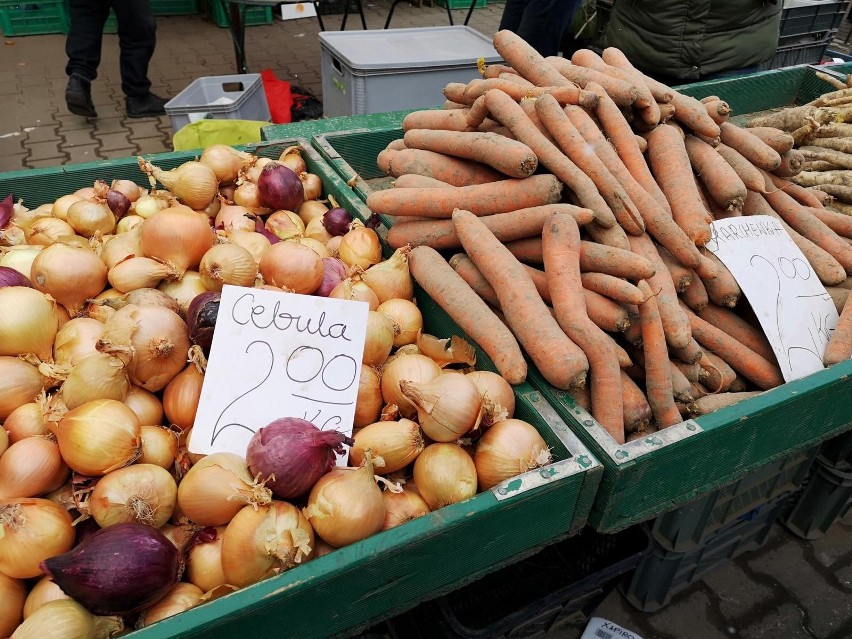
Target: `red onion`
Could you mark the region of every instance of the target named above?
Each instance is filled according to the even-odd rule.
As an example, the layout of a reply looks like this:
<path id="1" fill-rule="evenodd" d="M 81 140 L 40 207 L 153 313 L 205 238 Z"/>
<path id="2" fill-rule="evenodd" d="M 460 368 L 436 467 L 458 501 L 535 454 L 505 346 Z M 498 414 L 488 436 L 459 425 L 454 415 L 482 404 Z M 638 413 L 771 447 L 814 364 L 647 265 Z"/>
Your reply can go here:
<path id="1" fill-rule="evenodd" d="M 304 200 L 304 191 L 302 183 L 298 175 L 288 168 L 278 163 L 270 162 L 262 170 L 257 182 L 261 201 L 265 207 L 275 210 L 283 210 L 296 211 Z"/>
<path id="2" fill-rule="evenodd" d="M 280 238 L 266 228 L 263 220 L 259 216 L 255 217 L 256 228 L 256 232 L 260 233 L 269 240 L 272 245 L 280 241 Z"/>
<path id="3" fill-rule="evenodd" d="M 213 291 L 207 291 L 195 296 L 189 305 L 186 316 L 186 322 L 189 329 L 189 336 L 192 343 L 201 347 L 204 354 L 208 357 L 219 309 L 221 293 Z"/>
<path id="4" fill-rule="evenodd" d="M 365 226 L 370 229 L 375 230 L 381 225 L 381 219 L 379 215 L 375 214 L 371 214 L 365 221 Z"/>
<path id="5" fill-rule="evenodd" d="M 337 207 L 329 210 L 323 214 L 322 224 L 331 236 L 341 236 L 348 232 L 352 219 L 351 215 L 344 209 Z"/>
<path id="6" fill-rule="evenodd" d="M 322 257 L 323 267 L 323 279 L 321 285 L 313 294 L 317 296 L 327 297 L 331 292 L 347 275 L 347 265 L 339 259 L 334 257 Z"/>
<path id="7" fill-rule="evenodd" d="M 113 189 L 109 189 L 106 196 L 106 202 L 111 212 L 119 219 L 127 213 L 131 206 L 131 202 L 123 192 Z"/>
<path id="8" fill-rule="evenodd" d="M 277 420 L 257 431 L 249 441 L 246 457 L 252 476 L 259 474 L 264 478 L 274 475 L 274 479 L 266 483 L 276 497 L 283 499 L 293 499 L 307 494 L 319 479 L 335 466 L 335 453 L 344 454 L 343 444 L 352 445 L 353 441 L 337 430 L 322 431 L 309 421 L 290 417 Z"/>
<path id="9" fill-rule="evenodd" d="M 0 203 L 0 230 L 5 229 L 11 219 L 14 211 L 12 194 L 10 192 Z"/>
<path id="10" fill-rule="evenodd" d="M 17 286 L 32 287 L 30 280 L 24 275 L 15 269 L 8 267 L 0 266 L 0 288 L 8 286 Z"/>
<path id="11" fill-rule="evenodd" d="M 147 608 L 162 599 L 179 579 L 183 568 L 180 552 L 164 534 L 153 527 L 137 523 L 126 523 L 111 526 L 95 532 L 82 543 L 66 553 L 41 562 L 40 568 L 68 595 L 96 615 L 126 614 Z"/>

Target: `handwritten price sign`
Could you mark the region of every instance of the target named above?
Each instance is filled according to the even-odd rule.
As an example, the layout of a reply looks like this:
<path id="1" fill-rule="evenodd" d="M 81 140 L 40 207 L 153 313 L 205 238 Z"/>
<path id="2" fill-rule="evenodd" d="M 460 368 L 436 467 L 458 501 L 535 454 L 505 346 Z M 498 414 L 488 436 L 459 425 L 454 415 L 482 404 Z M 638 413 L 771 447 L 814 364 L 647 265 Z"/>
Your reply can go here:
<path id="1" fill-rule="evenodd" d="M 351 436 L 365 339 L 368 310 L 367 303 L 231 286 L 224 286 L 207 368 L 192 435 L 190 453 L 232 452 L 244 456 L 250 439 L 258 429 L 281 417 L 298 417 L 310 421 L 320 429 L 335 429 Z"/>
<path id="2" fill-rule="evenodd" d="M 790 381 L 823 369 L 822 359 L 830 335 L 838 322 L 838 314 L 833 302 L 806 259 L 776 218 L 768 216 L 748 216 L 714 221 L 711 226 L 712 232 L 711 241 L 706 245 L 729 269 L 749 301 L 773 349 L 785 380 Z"/>

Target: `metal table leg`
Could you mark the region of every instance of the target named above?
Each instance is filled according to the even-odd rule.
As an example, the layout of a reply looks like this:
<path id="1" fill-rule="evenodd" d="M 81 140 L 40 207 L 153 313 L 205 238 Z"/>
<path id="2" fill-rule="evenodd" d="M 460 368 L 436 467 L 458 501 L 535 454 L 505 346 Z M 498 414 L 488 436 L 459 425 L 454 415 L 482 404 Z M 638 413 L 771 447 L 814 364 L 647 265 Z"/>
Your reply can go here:
<path id="1" fill-rule="evenodd" d="M 235 52 L 237 71 L 238 74 L 244 74 L 248 73 L 245 51 L 245 16 L 247 5 L 243 5 L 236 2 L 228 1 L 228 14 L 229 29 L 231 33 Z M 226 1 L 224 0 L 215 0 L 218 1 Z"/>

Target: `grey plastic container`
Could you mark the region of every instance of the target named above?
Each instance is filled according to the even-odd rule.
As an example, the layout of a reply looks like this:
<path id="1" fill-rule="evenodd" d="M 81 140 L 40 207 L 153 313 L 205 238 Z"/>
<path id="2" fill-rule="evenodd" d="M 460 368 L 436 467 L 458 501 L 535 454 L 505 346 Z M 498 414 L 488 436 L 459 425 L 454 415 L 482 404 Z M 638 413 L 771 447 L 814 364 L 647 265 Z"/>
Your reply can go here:
<path id="1" fill-rule="evenodd" d="M 270 114 L 260 74 L 239 74 L 235 75 L 211 76 L 198 78 L 165 105 L 165 111 L 170 118 L 173 131 L 177 131 L 187 124 L 203 119 L 220 119 L 270 121 Z"/>
<path id="2" fill-rule="evenodd" d="M 329 117 L 369 114 L 437 106 L 442 103 L 442 90 L 446 84 L 453 82 L 465 83 L 479 76 L 476 60 L 483 58 L 488 64 L 502 61 L 488 37 L 467 26 L 443 26 L 439 27 L 357 31 L 328 31 L 320 33 L 324 116 Z"/>
<path id="3" fill-rule="evenodd" d="M 852 472 L 845 472 L 828 466 L 823 458 L 818 458 L 811 475 L 804 489 L 796 499 L 795 506 L 783 519 L 784 526 L 799 537 L 809 540 L 817 539 L 827 533 L 837 520 L 845 516 L 852 507 Z"/>

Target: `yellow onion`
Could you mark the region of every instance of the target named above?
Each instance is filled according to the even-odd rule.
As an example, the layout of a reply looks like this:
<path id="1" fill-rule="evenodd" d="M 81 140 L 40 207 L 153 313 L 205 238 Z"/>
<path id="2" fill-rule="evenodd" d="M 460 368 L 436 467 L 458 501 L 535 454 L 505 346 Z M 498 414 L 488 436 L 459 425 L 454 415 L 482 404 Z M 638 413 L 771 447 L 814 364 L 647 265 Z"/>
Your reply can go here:
<path id="1" fill-rule="evenodd" d="M 318 217 L 321 221 L 323 216 L 329 209 L 325 204 L 316 200 L 305 200 L 296 212 L 307 228 Z"/>
<path id="2" fill-rule="evenodd" d="M 0 458 L 7 451 L 10 445 L 9 436 L 8 432 L 4 428 L 0 427 Z"/>
<path id="3" fill-rule="evenodd" d="M 135 385 L 131 385 L 122 401 L 137 415 L 140 425 L 157 425 L 162 423 L 163 417 L 163 407 L 159 398 L 149 391 Z"/>
<path id="4" fill-rule="evenodd" d="M 379 305 L 378 297 L 376 295 L 363 280 L 360 274 L 356 274 L 344 279 L 333 288 L 327 297 L 346 300 L 367 302 L 370 311 L 375 311 Z"/>
<path id="5" fill-rule="evenodd" d="M 83 197 L 77 194 L 72 193 L 61 196 L 53 202 L 51 210 L 51 215 L 56 218 L 63 220 L 67 220 L 67 213 L 70 206 L 75 203 L 83 199 Z"/>
<path id="6" fill-rule="evenodd" d="M 39 563 L 48 558 L 67 552 L 73 546 L 75 535 L 71 517 L 65 509 L 49 500 L 37 498 L 16 498 L 5 502 L 0 507 L 0 573 L 20 580 L 42 575 Z"/>
<path id="7" fill-rule="evenodd" d="M 184 368 L 185 356 L 190 346 L 187 326 L 180 316 L 165 308 L 157 306 L 139 306 L 130 304 L 122 308 L 106 321 L 103 338 L 99 344 L 99 350 L 103 350 L 106 345 L 131 349 L 132 357 L 128 369 L 131 382 L 150 391 L 158 391 L 164 388 L 172 378 Z"/>
<path id="8" fill-rule="evenodd" d="M 53 343 L 58 329 L 58 321 L 54 311 L 55 303 L 42 293 L 32 288 L 17 286 L 0 287 L 0 356 L 7 355 L 14 356 L 33 352 L 39 359 L 47 361 L 51 359 Z"/>
<path id="9" fill-rule="evenodd" d="M 145 220 L 141 227 L 140 247 L 145 256 L 157 259 L 173 267 L 181 277 L 186 270 L 196 268 L 204 254 L 214 244 L 215 236 L 210 226 L 208 217 L 184 206 L 175 206 L 159 211 Z"/>
<path id="10" fill-rule="evenodd" d="M 305 237 L 313 239 L 325 244 L 331 239 L 332 235 L 328 232 L 323 224 L 322 217 L 321 215 L 311 219 L 305 226 L 304 235 Z"/>
<path id="11" fill-rule="evenodd" d="M 432 335 L 427 334 L 420 331 L 417 336 L 416 342 L 419 352 L 433 359 L 437 364 L 443 368 L 451 364 L 464 364 L 468 366 L 474 366 L 476 362 L 476 352 L 474 346 L 457 335 L 447 339 L 440 339 Z"/>
<path id="12" fill-rule="evenodd" d="M 99 352 L 86 356 L 74 366 L 63 385 L 61 390 L 64 402 L 69 409 L 73 409 L 92 400 L 102 399 L 123 400 L 129 388 L 128 367 L 129 353 L 119 351 L 116 355 L 105 352 Z"/>
<path id="13" fill-rule="evenodd" d="M 116 290 L 122 293 L 126 293 L 143 288 L 154 288 L 164 279 L 172 280 L 178 279 L 176 271 L 171 267 L 159 261 L 145 257 L 132 257 L 118 263 L 109 270 L 107 277 L 110 285 Z"/>
<path id="14" fill-rule="evenodd" d="M 14 269 L 28 278 L 31 272 L 31 265 L 36 256 L 44 247 L 25 244 L 23 245 L 7 247 L 6 251 L 0 255 L 0 266 Z"/>
<path id="15" fill-rule="evenodd" d="M 388 357 L 393 346 L 394 329 L 392 321 L 386 315 L 370 310 L 368 314 L 366 334 L 362 362 L 366 366 L 381 367 Z"/>
<path id="16" fill-rule="evenodd" d="M 83 317 L 78 317 L 67 322 L 56 334 L 53 345 L 53 359 L 56 364 L 62 366 L 73 366 L 89 355 L 96 353 L 96 343 L 103 336 L 104 324 L 94 319 Z"/>
<path id="17" fill-rule="evenodd" d="M 123 294 L 115 291 L 116 296 L 108 299 L 107 304 L 117 310 L 118 310 L 129 304 L 134 304 L 138 306 L 161 306 L 175 312 L 179 312 L 179 307 L 177 301 L 167 294 L 157 288 L 139 288 Z"/>
<path id="18" fill-rule="evenodd" d="M 142 446 L 142 453 L 138 464 L 152 464 L 168 470 L 173 469 L 178 453 L 178 434 L 170 428 L 158 425 L 141 425 L 140 434 Z"/>
<path id="19" fill-rule="evenodd" d="M 98 233 L 103 234 L 112 233 L 115 229 L 116 219 L 106 202 L 93 199 L 83 199 L 73 203 L 68 209 L 66 221 L 71 225 L 75 232 L 84 237 L 91 237 Z"/>
<path id="20" fill-rule="evenodd" d="M 14 498 L 37 497 L 59 488 L 66 480 L 70 471 L 62 459 L 59 448 L 54 440 L 41 436 L 34 436 L 22 439 L 11 445 L 0 458 L 0 501 Z"/>
<path id="21" fill-rule="evenodd" d="M 23 618 L 27 619 L 39 608 L 50 601 L 70 599 L 50 577 L 45 575 L 35 585 L 26 597 L 23 609 Z M 0 636 L 4 636 L 1 628 L 0 630 Z"/>
<path id="22" fill-rule="evenodd" d="M 321 179 L 318 175 L 304 171 L 298 174 L 303 186 L 304 194 L 304 199 L 316 199 L 321 196 L 323 187 Z"/>
<path id="23" fill-rule="evenodd" d="M 101 528 L 123 523 L 138 522 L 159 528 L 167 522 L 171 516 L 176 504 L 177 485 L 170 473 L 161 467 L 153 464 L 138 463 L 110 472 L 98 481 L 88 499 L 89 512 Z"/>
<path id="24" fill-rule="evenodd" d="M 164 598 L 142 612 L 137 627 L 146 627 L 161 620 L 188 610 L 201 602 L 204 592 L 192 583 L 178 582 L 169 591 Z"/>
<path id="25" fill-rule="evenodd" d="M 465 375 L 455 372 L 448 372 L 423 385 L 404 380 L 400 381 L 401 392 L 416 406 L 420 425 L 426 435 L 435 442 L 450 442 L 455 441 L 478 426 L 483 415 L 482 399 L 477 388 Z"/>
<path id="26" fill-rule="evenodd" d="M 380 421 L 361 428 L 353 437 L 355 443 L 350 449 L 350 463 L 354 466 L 360 466 L 364 460 L 366 451 L 371 450 L 375 467 L 382 475 L 403 469 L 414 460 L 424 449 L 425 445 L 420 428 L 417 423 L 407 419 L 401 419 L 397 421 Z"/>
<path id="27" fill-rule="evenodd" d="M 259 270 L 266 284 L 289 289 L 296 293 L 309 295 L 315 292 L 322 282 L 324 269 L 321 258 L 315 251 L 294 241 L 282 241 L 271 246 L 262 257 L 259 264 Z"/>
<path id="28" fill-rule="evenodd" d="M 228 232 L 237 230 L 245 232 L 255 231 L 256 225 L 254 218 L 250 216 L 250 211 L 244 206 L 228 204 L 222 204 L 215 217 L 214 227 Z"/>
<path id="29" fill-rule="evenodd" d="M 228 524 L 223 535 L 221 553 L 221 564 L 227 583 L 239 587 L 247 586 L 290 569 L 310 559 L 314 544 L 314 531 L 301 511 L 290 503 L 274 500 L 270 504 L 257 507 L 245 505 Z"/>
<path id="30" fill-rule="evenodd" d="M 39 252 L 33 262 L 30 278 L 35 288 L 53 297 L 72 314 L 77 313 L 87 299 L 95 296 L 101 292 L 107 283 L 107 266 L 92 250 L 73 247 L 59 243 L 55 243 Z"/>
<path id="31" fill-rule="evenodd" d="M 422 315 L 416 304 L 408 299 L 400 299 L 392 298 L 382 302 L 376 310 L 390 318 L 394 326 L 394 339 L 393 346 L 398 347 L 416 343 L 418 334 L 424 325 Z"/>
<path id="32" fill-rule="evenodd" d="M 181 316 L 185 316 L 193 299 L 198 295 L 207 291 L 199 271 L 187 270 L 179 280 L 173 281 L 164 281 L 158 286 L 158 290 L 166 294 L 176 302 L 178 310 Z"/>
<path id="33" fill-rule="evenodd" d="M 326 244 L 326 248 L 329 252 L 332 257 L 339 257 L 339 249 L 343 236 L 335 236 L 330 239 Z"/>
<path id="34" fill-rule="evenodd" d="M 480 490 L 487 490 L 505 480 L 522 473 L 550 463 L 552 457 L 546 442 L 532 425 L 524 421 L 515 419 L 507 419 L 496 423 L 486 430 L 478 441 L 474 458 Z"/>
<path id="35" fill-rule="evenodd" d="M 116 226 L 116 233 L 119 234 L 126 233 L 135 228 L 143 222 L 145 218 L 137 215 L 127 215 L 119 220 Z"/>
<path id="36" fill-rule="evenodd" d="M 137 226 L 132 229 L 124 233 L 110 237 L 105 243 L 100 250 L 100 256 L 109 269 L 113 268 L 119 263 L 133 257 L 143 257 L 141 246 L 141 226 Z"/>
<path id="37" fill-rule="evenodd" d="M 338 251 L 340 259 L 352 268 L 356 266 L 366 270 L 371 266 L 381 261 L 381 246 L 378 236 L 375 231 L 364 226 L 359 220 L 354 220 L 350 226 L 350 230 L 343 236 Z"/>
<path id="38" fill-rule="evenodd" d="M 184 432 L 193 426 L 199 403 L 206 365 L 206 360 L 200 347 L 196 345 L 189 350 L 189 363 L 187 367 L 173 378 L 166 387 L 163 396 L 163 406 L 167 420 Z"/>
<path id="39" fill-rule="evenodd" d="M 407 245 L 393 252 L 391 257 L 366 269 L 363 274 L 363 279 L 378 296 L 380 304 L 392 299 L 412 300 L 414 295 L 413 286 L 413 281 L 409 271 L 407 256 L 411 249 Z"/>
<path id="40" fill-rule="evenodd" d="M 203 209 L 216 197 L 218 186 L 218 181 L 214 172 L 209 166 L 197 161 L 188 161 L 169 171 L 164 171 L 138 157 L 138 162 L 141 169 L 152 178 L 159 182 L 172 194 L 192 209 Z M 152 188 L 154 183 L 152 179 Z"/>
<path id="41" fill-rule="evenodd" d="M 292 170 L 297 176 L 308 170 L 305 162 L 301 155 L 301 149 L 297 146 L 291 146 L 284 149 L 279 157 L 278 163 L 282 164 Z"/>
<path id="42" fill-rule="evenodd" d="M 475 495 L 477 490 L 477 477 L 475 465 L 469 454 L 461 447 L 454 443 L 437 443 L 427 446 L 415 461 L 413 473 L 414 481 L 421 496 L 432 510 L 465 500 Z"/>
<path id="43" fill-rule="evenodd" d="M 141 453 L 140 425 L 136 416 L 131 409 L 119 401 L 107 399 L 101 399 L 88 402 L 68 412 L 53 427 L 63 459 L 74 470 L 84 475 L 93 476 L 101 476 L 134 462 Z"/>
<path id="44" fill-rule="evenodd" d="M 13 635 L 14 639 L 108 639 L 118 634 L 125 626 L 120 616 L 96 616 L 87 611 L 82 605 L 69 598 L 47 602 L 40 607 L 20 625 Z"/>
<path id="45" fill-rule="evenodd" d="M 262 257 L 271 246 L 270 241 L 263 234 L 252 231 L 250 232 L 236 230 L 225 232 L 225 236 L 229 242 L 239 245 L 246 249 L 253 257 L 256 264 L 259 264 Z"/>
<path id="46" fill-rule="evenodd" d="M 137 201 L 145 192 L 141 187 L 131 180 L 123 179 L 116 179 L 111 182 L 110 188 L 123 194 L 131 203 Z"/>
<path id="47" fill-rule="evenodd" d="M 374 479 L 372 459 L 366 454 L 365 465 L 357 468 L 336 467 L 320 478 L 311 490 L 304 512 L 317 535 L 325 541 L 338 548 L 356 542 L 380 531 L 384 523 L 385 509 L 381 490 Z"/>
<path id="48" fill-rule="evenodd" d="M 0 608 L 0 637 L 9 637 L 21 622 L 27 596 L 25 581 L 12 578 L 0 573 L 0 601 L 4 602 Z"/>
<path id="49" fill-rule="evenodd" d="M 264 226 L 266 230 L 270 232 L 280 239 L 285 240 L 297 238 L 303 234 L 305 230 L 305 225 L 295 212 L 284 210 L 279 210 L 274 212 L 266 218 Z"/>
<path id="50" fill-rule="evenodd" d="M 74 230 L 69 223 L 61 219 L 53 217 L 45 217 L 34 220 L 30 226 L 24 230 L 27 242 L 34 245 L 48 246 L 58 241 L 59 238 L 66 236 L 75 235 Z"/>
<path id="51" fill-rule="evenodd" d="M 220 184 L 230 184 L 236 180 L 241 169 L 249 167 L 256 161 L 256 157 L 249 153 L 238 150 L 226 144 L 215 144 L 205 148 L 198 161 L 211 169 Z"/>
<path id="52" fill-rule="evenodd" d="M 208 290 L 221 291 L 224 284 L 249 287 L 254 284 L 258 271 L 258 266 L 250 252 L 236 243 L 216 244 L 208 250 L 202 258 L 199 267 L 199 274 L 204 285 Z"/>
<path id="53" fill-rule="evenodd" d="M 240 184 L 235 190 L 232 199 L 236 205 L 252 210 L 254 212 L 258 212 L 264 209 L 263 203 L 260 197 L 260 192 L 257 184 L 253 181 L 247 181 Z"/>
<path id="54" fill-rule="evenodd" d="M 155 213 L 169 207 L 168 197 L 165 197 L 159 193 L 154 193 L 150 194 L 141 194 L 138 199 L 132 203 L 131 211 L 136 215 L 146 219 Z"/>
<path id="55" fill-rule="evenodd" d="M 515 397 L 511 385 L 499 374 L 489 371 L 472 371 L 466 375 L 475 384 L 483 399 L 484 412 L 483 421 L 489 424 L 513 417 L 515 409 Z M 494 418 L 502 414 L 501 420 Z"/>
<path id="56" fill-rule="evenodd" d="M 361 365 L 359 384 L 354 417 L 354 427 L 359 428 L 377 421 L 384 402 L 381 389 L 380 376 L 377 370 L 373 367 Z"/>
<path id="57" fill-rule="evenodd" d="M 16 357 L 6 356 L 0 356 L 0 421 L 6 420 L 13 411 L 23 405 L 34 401 L 41 393 L 52 385 L 52 381 L 41 373 L 38 368 Z"/>
<path id="58" fill-rule="evenodd" d="M 381 381 L 382 394 L 386 404 L 394 404 L 398 406 L 403 416 L 410 418 L 417 414 L 417 408 L 400 388 L 400 382 L 404 380 L 412 383 L 425 384 L 437 378 L 442 372 L 441 368 L 432 360 L 425 356 L 417 354 L 409 354 L 396 357 L 383 367 Z"/>
<path id="59" fill-rule="evenodd" d="M 271 503 L 271 491 L 251 477 L 244 459 L 233 453 L 215 453 L 205 456 L 193 465 L 180 482 L 177 496 L 179 508 L 183 514 L 197 524 L 204 526 L 217 526 L 226 524 L 246 505 L 263 505 Z"/>
<path id="60" fill-rule="evenodd" d="M 330 257 L 330 253 L 323 243 L 313 238 L 303 237 L 299 237 L 296 241 L 305 246 L 306 246 L 316 252 L 321 258 Z"/>
<path id="61" fill-rule="evenodd" d="M 386 515 L 382 530 L 387 530 L 429 513 L 430 508 L 417 491 L 410 488 L 406 485 L 400 493 L 387 490 L 383 492 Z"/>
<path id="62" fill-rule="evenodd" d="M 200 588 L 204 593 L 227 583 L 221 563 L 222 539 L 226 526 L 221 526 L 205 528 L 198 533 L 186 555 L 186 577 L 189 582 Z"/>

